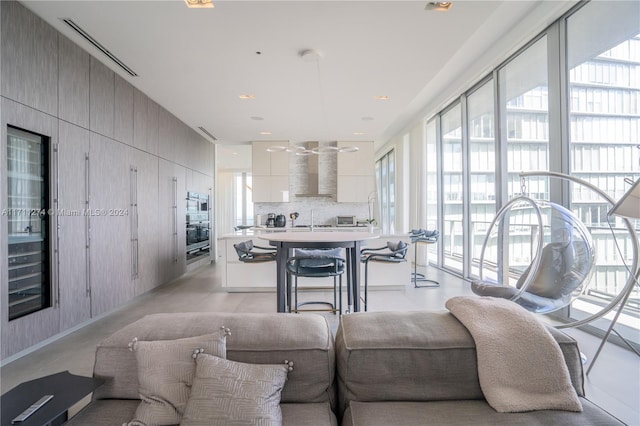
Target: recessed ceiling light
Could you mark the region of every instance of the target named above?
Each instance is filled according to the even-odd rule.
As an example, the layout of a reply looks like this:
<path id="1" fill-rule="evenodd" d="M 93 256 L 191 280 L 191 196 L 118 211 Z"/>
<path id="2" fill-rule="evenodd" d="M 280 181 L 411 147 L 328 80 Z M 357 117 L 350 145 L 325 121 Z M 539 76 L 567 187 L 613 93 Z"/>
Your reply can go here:
<path id="1" fill-rule="evenodd" d="M 436 2 L 428 2 L 425 7 L 425 10 L 443 11 L 447 11 L 451 8 L 453 3 L 451 2 L 443 1 L 440 1 Z"/>
<path id="2" fill-rule="evenodd" d="M 389 100 L 390 97 L 387 95 L 377 95 L 373 97 L 375 98 L 373 99 L 380 100 Z"/>
<path id="3" fill-rule="evenodd" d="M 214 4 L 213 4 L 212 0 L 185 0 L 185 2 L 189 8 L 214 8 Z"/>
<path id="4" fill-rule="evenodd" d="M 238 98 L 245 100 L 254 99 L 257 97 L 253 94 L 242 94 L 238 96 L 240 97 Z"/>
<path id="5" fill-rule="evenodd" d="M 363 135 L 366 133 L 362 132 L 355 132 L 352 134 L 357 135 Z"/>
<path id="6" fill-rule="evenodd" d="M 249 118 L 252 120 L 259 121 L 265 120 L 263 119 L 265 118 L 258 116 L 253 116 Z"/>
<path id="7" fill-rule="evenodd" d="M 373 117 L 369 116 L 365 116 L 360 119 L 363 121 L 373 121 L 374 119 Z"/>
<path id="8" fill-rule="evenodd" d="M 273 133 L 269 131 L 261 131 L 260 134 L 263 135 L 270 135 Z"/>

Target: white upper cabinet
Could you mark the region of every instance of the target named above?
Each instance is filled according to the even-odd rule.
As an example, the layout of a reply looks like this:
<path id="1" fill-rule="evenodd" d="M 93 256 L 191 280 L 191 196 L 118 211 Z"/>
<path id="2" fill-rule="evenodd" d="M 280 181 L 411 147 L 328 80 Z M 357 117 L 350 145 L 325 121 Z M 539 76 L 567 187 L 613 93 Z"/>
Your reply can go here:
<path id="1" fill-rule="evenodd" d="M 358 147 L 358 151 L 339 152 L 337 162 L 337 202 L 367 202 L 369 194 L 375 189 L 374 168 L 374 145 L 372 141 L 367 142 L 337 142 L 338 148 Z"/>
<path id="2" fill-rule="evenodd" d="M 285 151 L 270 152 L 266 149 L 273 146 L 289 146 L 288 142 L 261 141 L 252 143 L 252 170 L 253 192 L 253 202 L 288 202 L 289 192 L 289 153 Z"/>

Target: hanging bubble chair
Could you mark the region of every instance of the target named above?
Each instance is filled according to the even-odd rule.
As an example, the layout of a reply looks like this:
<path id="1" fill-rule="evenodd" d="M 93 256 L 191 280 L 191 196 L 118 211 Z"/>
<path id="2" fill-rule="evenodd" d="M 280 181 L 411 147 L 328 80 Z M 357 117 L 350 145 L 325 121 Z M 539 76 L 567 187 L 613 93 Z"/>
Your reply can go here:
<path id="1" fill-rule="evenodd" d="M 480 279 L 472 282 L 472 291 L 479 295 L 507 298 L 536 313 L 550 313 L 568 305 L 585 291 L 595 267 L 595 250 L 591 235 L 586 227 L 572 212 L 557 204 L 521 196 L 511 200 L 500 210 L 489 227 L 480 256 L 479 271 Z"/>
<path id="2" fill-rule="evenodd" d="M 505 298 L 514 301 L 530 311 L 543 314 L 553 312 L 569 305 L 587 291 L 596 265 L 596 252 L 591 234 L 583 222 L 569 210 L 555 203 L 521 196 L 511 200 L 499 211 L 489 227 L 481 251 L 479 262 L 479 279 L 471 283 L 473 292 L 479 295 Z M 640 273 L 640 244 L 634 227 L 628 218 L 623 218 L 622 223 L 628 234 L 632 260 L 628 265 L 622 260 L 628 273 L 626 282 L 607 304 L 583 318 L 555 325 L 556 328 L 574 327 L 586 324 L 601 318 L 618 307 L 620 312 L 635 286 Z M 544 171 L 521 172 L 525 194 L 524 178 L 532 176 L 547 177 L 559 180 L 563 184 L 573 184 L 585 188 L 598 196 L 610 206 L 614 206 L 617 202 L 594 185 L 582 179 L 561 173 Z"/>

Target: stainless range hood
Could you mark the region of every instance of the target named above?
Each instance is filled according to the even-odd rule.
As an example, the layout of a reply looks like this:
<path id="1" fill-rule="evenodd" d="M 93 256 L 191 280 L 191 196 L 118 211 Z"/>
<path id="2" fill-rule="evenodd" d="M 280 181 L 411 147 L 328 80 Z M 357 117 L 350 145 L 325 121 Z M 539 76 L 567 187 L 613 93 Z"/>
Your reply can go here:
<path id="1" fill-rule="evenodd" d="M 306 155 L 296 155 L 295 164 L 293 171 L 295 186 L 295 197 L 334 197 L 336 193 L 337 175 L 337 152 L 328 147 L 334 146 L 335 148 L 336 143 L 326 142 L 321 144 L 318 142 L 312 141 L 298 145 L 305 147 L 308 151 L 313 150 L 319 153 L 310 153 Z"/>

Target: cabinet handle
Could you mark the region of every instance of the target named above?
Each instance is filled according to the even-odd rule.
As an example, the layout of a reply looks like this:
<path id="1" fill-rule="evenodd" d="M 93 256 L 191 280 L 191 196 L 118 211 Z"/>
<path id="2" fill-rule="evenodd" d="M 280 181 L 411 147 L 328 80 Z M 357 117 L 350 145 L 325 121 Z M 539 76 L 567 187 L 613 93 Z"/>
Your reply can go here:
<path id="1" fill-rule="evenodd" d="M 90 214 L 90 159 L 88 151 L 85 155 L 85 244 L 86 266 L 86 296 L 91 297 L 91 267 L 90 244 L 91 237 Z"/>
<path id="2" fill-rule="evenodd" d="M 177 200 L 177 177 L 172 177 L 173 187 L 173 246 L 173 262 L 176 263 L 178 262 L 178 223 Z"/>
<path id="3" fill-rule="evenodd" d="M 133 164 L 130 168 L 130 221 L 131 231 L 130 235 L 131 247 L 131 279 L 134 280 L 138 278 L 138 263 L 137 225 L 138 227 L 137 218 L 137 168 Z"/>
<path id="4" fill-rule="evenodd" d="M 134 207 L 133 215 L 134 215 L 134 225 L 135 234 L 134 232 L 135 246 L 135 279 L 139 278 L 139 242 L 138 203 L 138 171 L 137 166 L 134 170 Z"/>
<path id="5" fill-rule="evenodd" d="M 50 225 L 49 225 L 54 233 L 52 236 L 52 241 L 53 255 L 51 260 L 52 268 L 52 272 L 51 276 L 52 282 L 52 292 L 54 299 L 53 304 L 55 308 L 59 307 L 60 301 L 59 274 L 60 265 L 59 262 L 59 244 L 60 226 L 57 213 L 59 210 L 59 167 L 58 144 L 53 144 L 53 177 L 54 181 L 53 188 L 53 204 L 54 214 L 50 215 Z"/>

